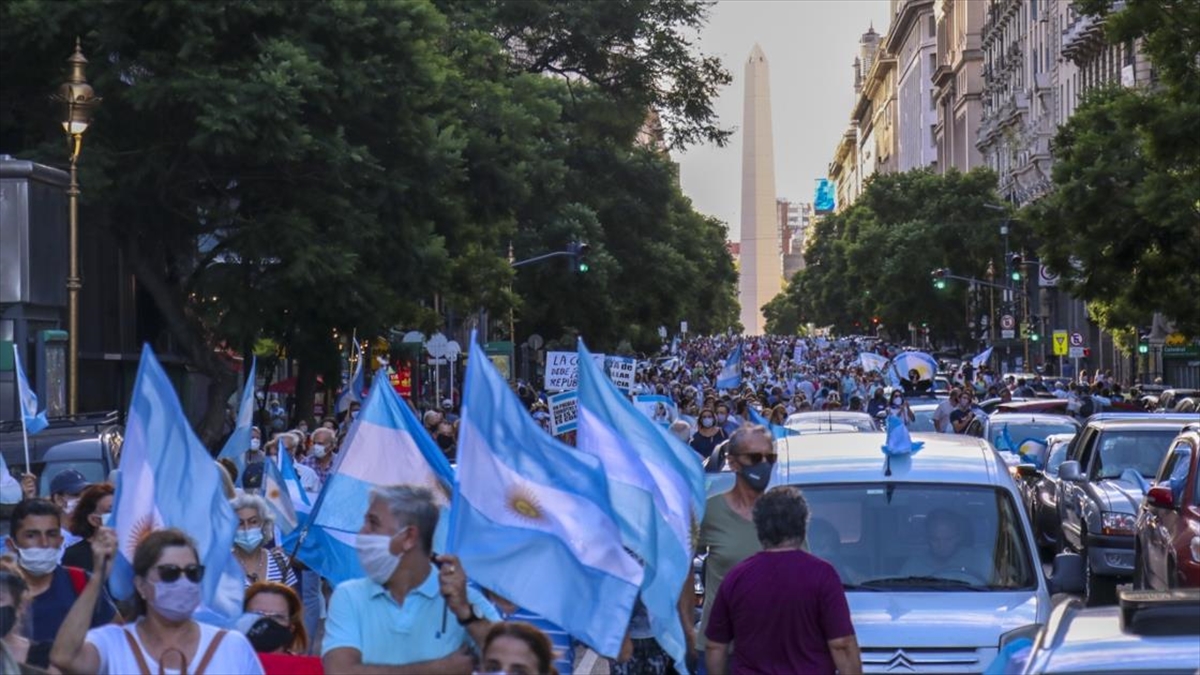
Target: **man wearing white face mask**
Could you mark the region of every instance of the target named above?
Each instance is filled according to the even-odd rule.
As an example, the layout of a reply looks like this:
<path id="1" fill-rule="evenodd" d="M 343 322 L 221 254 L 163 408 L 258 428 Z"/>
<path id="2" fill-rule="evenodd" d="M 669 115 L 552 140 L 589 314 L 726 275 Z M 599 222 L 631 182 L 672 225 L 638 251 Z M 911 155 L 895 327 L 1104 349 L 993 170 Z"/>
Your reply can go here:
<path id="1" fill-rule="evenodd" d="M 54 503 L 41 499 L 29 499 L 18 503 L 12 512 L 8 550 L 16 553 L 20 571 L 28 586 L 32 601 L 28 615 L 32 633 L 28 637 L 35 642 L 52 642 L 69 610 L 88 583 L 89 575 L 83 569 L 62 567 L 59 563 L 59 553 L 62 539 L 60 510 Z M 98 599 L 91 617 L 91 626 L 98 626 L 111 622 L 117 612 L 105 593 Z"/>
<path id="2" fill-rule="evenodd" d="M 79 542 L 81 538 L 71 533 L 69 527 L 70 521 L 76 506 L 83 491 L 90 485 L 81 473 L 73 469 L 68 469 L 60 472 L 54 476 L 50 484 L 50 498 L 61 511 L 63 516 L 63 550 Z"/>
<path id="3" fill-rule="evenodd" d="M 314 471 L 322 488 L 331 473 L 336 445 L 336 435 L 334 431 L 324 427 L 320 427 L 311 433 L 311 453 L 300 462 Z"/>
<path id="4" fill-rule="evenodd" d="M 496 609 L 475 589 L 467 589 L 465 573 L 453 555 L 437 556 L 438 570 L 431 561 L 432 537 L 438 521 L 438 510 L 431 492 L 425 487 L 404 485 L 374 488 L 357 542 L 358 557 L 367 577 L 344 582 L 337 587 L 331 600 L 322 649 L 325 672 L 331 675 L 369 672 L 379 674 L 471 673 L 474 662 L 466 650 L 469 640 L 481 646 L 492 623 L 500 619 Z"/>

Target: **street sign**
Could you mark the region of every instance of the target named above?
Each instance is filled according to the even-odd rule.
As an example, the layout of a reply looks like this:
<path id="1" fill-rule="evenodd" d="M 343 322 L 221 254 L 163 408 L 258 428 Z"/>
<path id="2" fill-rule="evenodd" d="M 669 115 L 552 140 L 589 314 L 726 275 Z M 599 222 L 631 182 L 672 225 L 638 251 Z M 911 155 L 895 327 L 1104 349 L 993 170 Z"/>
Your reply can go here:
<path id="1" fill-rule="evenodd" d="M 1016 321 L 1014 316 L 1010 314 L 1006 314 L 1001 316 L 1000 322 L 1001 328 L 1007 331 L 1014 329 L 1016 325 Z"/>
<path id="2" fill-rule="evenodd" d="M 1084 340 L 1082 335 L 1077 332 L 1073 332 L 1070 336 L 1070 345 L 1073 347 L 1082 347 L 1084 344 Z"/>
<path id="3" fill-rule="evenodd" d="M 1059 275 L 1050 271 L 1046 265 L 1039 265 L 1039 287 L 1058 287 Z"/>
<path id="4" fill-rule="evenodd" d="M 1001 329 L 1001 339 L 1013 339 L 1015 336 L 1015 331 L 1011 329 Z"/>
<path id="5" fill-rule="evenodd" d="M 1056 356 L 1066 356 L 1068 353 L 1068 335 L 1067 331 L 1059 330 L 1054 330 L 1052 339 L 1053 353 Z"/>
<path id="6" fill-rule="evenodd" d="M 1080 358 L 1084 358 L 1084 347 L 1077 347 L 1071 346 L 1069 350 L 1068 356 L 1073 359 Z"/>

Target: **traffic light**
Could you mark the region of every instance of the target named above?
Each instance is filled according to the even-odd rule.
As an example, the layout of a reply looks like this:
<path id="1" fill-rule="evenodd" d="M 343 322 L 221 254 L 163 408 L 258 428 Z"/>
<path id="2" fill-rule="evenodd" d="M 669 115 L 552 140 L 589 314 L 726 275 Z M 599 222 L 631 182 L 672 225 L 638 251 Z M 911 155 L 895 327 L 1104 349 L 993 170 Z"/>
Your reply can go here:
<path id="1" fill-rule="evenodd" d="M 1034 342 L 1040 341 L 1040 336 L 1036 324 L 1032 322 L 1028 322 L 1025 327 L 1025 334 L 1028 339 Z"/>
<path id="2" fill-rule="evenodd" d="M 590 245 L 585 242 L 572 241 L 568 243 L 567 248 L 569 255 L 569 263 L 573 272 L 580 273 L 585 273 L 589 271 L 590 267 L 586 257 L 590 251 Z"/>
<path id="3" fill-rule="evenodd" d="M 1012 281 L 1020 281 L 1022 277 L 1021 267 L 1023 262 L 1022 255 L 1015 253 L 1010 255 L 1009 259 L 1010 277 Z"/>
<path id="4" fill-rule="evenodd" d="M 931 275 L 933 284 L 936 289 L 941 290 L 946 288 L 946 277 L 949 272 L 949 270 L 942 268 L 932 270 Z"/>
<path id="5" fill-rule="evenodd" d="M 1149 353 L 1149 348 L 1148 339 L 1146 336 L 1142 336 L 1139 338 L 1138 349 L 1138 354 L 1144 355 Z"/>

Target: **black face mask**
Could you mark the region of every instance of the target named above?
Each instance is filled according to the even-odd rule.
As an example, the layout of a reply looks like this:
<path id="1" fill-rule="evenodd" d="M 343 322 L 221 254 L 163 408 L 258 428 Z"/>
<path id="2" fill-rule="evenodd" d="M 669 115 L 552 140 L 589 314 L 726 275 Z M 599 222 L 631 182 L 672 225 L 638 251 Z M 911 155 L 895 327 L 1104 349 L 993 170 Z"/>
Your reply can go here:
<path id="1" fill-rule="evenodd" d="M 264 617 L 255 622 L 246 635 L 256 652 L 263 653 L 270 653 L 291 643 L 294 638 L 290 629 L 269 618 Z"/>
<path id="2" fill-rule="evenodd" d="M 455 442 L 453 437 L 444 435 L 438 435 L 436 438 L 436 442 L 441 449 L 445 450 L 449 449 L 453 447 Z"/>
<path id="3" fill-rule="evenodd" d="M 14 629 L 16 620 L 16 610 L 15 606 L 9 605 L 10 606 L 0 607 L 0 637 L 5 637 Z"/>

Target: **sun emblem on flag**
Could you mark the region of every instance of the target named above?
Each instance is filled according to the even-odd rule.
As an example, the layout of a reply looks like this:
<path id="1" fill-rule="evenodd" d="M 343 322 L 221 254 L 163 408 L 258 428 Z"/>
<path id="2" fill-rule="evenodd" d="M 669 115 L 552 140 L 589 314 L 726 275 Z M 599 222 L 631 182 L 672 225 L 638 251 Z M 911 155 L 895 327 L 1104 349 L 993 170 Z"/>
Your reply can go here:
<path id="1" fill-rule="evenodd" d="M 130 528 L 122 547 L 125 551 L 128 558 L 132 560 L 133 553 L 139 544 L 156 529 L 156 520 L 153 514 L 139 516 Z"/>
<path id="2" fill-rule="evenodd" d="M 281 496 L 281 492 L 278 486 L 272 483 L 270 487 L 267 492 L 267 497 L 268 501 L 274 501 L 278 500 Z"/>
<path id="3" fill-rule="evenodd" d="M 522 518 L 532 521 L 539 521 L 545 518 L 537 495 L 526 486 L 518 485 L 510 488 L 506 501 L 510 511 Z"/>

